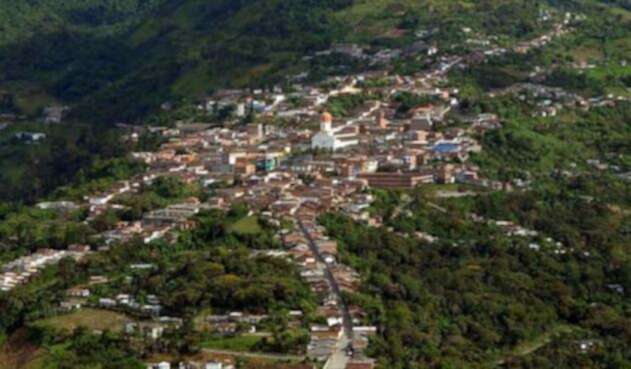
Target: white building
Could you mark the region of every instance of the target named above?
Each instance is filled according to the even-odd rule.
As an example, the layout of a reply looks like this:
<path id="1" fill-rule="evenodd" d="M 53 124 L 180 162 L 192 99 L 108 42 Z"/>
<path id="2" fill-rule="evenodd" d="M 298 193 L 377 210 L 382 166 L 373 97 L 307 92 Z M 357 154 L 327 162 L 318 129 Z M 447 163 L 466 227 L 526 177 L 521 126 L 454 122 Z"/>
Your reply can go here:
<path id="1" fill-rule="evenodd" d="M 358 145 L 359 142 L 356 136 L 356 133 L 346 133 L 342 131 L 348 126 L 342 126 L 333 128 L 332 124 L 333 118 L 330 113 L 324 112 L 321 117 L 320 128 L 320 132 L 313 136 L 311 145 L 313 149 L 322 149 L 335 151 L 344 148 L 351 146 Z"/>

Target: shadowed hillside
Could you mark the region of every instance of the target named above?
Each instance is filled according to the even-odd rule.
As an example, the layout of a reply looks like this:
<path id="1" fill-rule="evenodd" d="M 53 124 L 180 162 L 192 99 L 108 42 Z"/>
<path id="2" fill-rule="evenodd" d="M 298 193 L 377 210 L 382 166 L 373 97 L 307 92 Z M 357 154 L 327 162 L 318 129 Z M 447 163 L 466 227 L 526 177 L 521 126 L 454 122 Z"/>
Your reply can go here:
<path id="1" fill-rule="evenodd" d="M 448 47 L 457 41 L 462 28 L 469 28 L 513 40 L 525 38 L 538 31 L 536 20 L 541 7 L 575 5 L 575 1 L 490 0 L 475 2 L 456 0 L 300 0 L 290 1 L 268 0 L 98 0 L 64 1 L 43 0 L 17 3 L 1 0 L 0 6 L 0 88 L 20 95 L 22 85 L 36 83 L 47 96 L 76 106 L 75 116 L 84 120 L 109 122 L 116 121 L 135 121 L 154 111 L 162 102 L 202 96 L 219 87 L 263 85 L 280 81 L 307 68 L 301 57 L 337 42 L 356 42 L 387 47 L 413 42 L 414 31 L 420 29 L 438 29 L 429 41 Z"/>

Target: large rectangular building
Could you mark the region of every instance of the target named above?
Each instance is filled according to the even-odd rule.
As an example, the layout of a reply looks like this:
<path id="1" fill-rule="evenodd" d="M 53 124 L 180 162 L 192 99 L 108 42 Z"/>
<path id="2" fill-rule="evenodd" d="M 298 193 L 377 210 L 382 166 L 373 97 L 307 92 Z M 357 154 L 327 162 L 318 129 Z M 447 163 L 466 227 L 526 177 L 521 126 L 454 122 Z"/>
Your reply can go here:
<path id="1" fill-rule="evenodd" d="M 361 174 L 358 178 L 366 179 L 370 187 L 376 188 L 393 189 L 408 189 L 415 188 L 417 185 L 425 183 L 434 183 L 434 177 L 433 173 L 425 172 L 398 173 L 396 172 L 379 172 L 377 173 L 369 173 Z"/>

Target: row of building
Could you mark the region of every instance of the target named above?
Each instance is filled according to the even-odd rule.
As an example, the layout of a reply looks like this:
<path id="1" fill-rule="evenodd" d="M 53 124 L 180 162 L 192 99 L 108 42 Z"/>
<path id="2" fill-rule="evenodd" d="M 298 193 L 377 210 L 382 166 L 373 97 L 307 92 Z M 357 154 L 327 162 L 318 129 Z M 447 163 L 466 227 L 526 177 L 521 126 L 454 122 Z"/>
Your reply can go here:
<path id="1" fill-rule="evenodd" d="M 72 258 L 78 261 L 87 255 L 90 251 L 90 247 L 85 245 L 72 245 L 66 250 L 40 249 L 30 255 L 19 258 L 8 263 L 2 266 L 2 274 L 0 274 L 0 291 L 7 292 L 13 289 L 19 285 L 27 282 L 46 267 L 57 263 L 64 258 Z"/>

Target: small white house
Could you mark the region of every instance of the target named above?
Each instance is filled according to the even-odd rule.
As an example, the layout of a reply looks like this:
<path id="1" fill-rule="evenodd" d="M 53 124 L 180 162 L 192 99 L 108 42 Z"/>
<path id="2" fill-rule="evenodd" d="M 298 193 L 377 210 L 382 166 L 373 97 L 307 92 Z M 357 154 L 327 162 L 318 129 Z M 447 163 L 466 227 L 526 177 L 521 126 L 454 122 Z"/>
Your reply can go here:
<path id="1" fill-rule="evenodd" d="M 223 368 L 223 364 L 219 362 L 209 362 L 205 364 L 205 369 L 221 369 Z"/>

